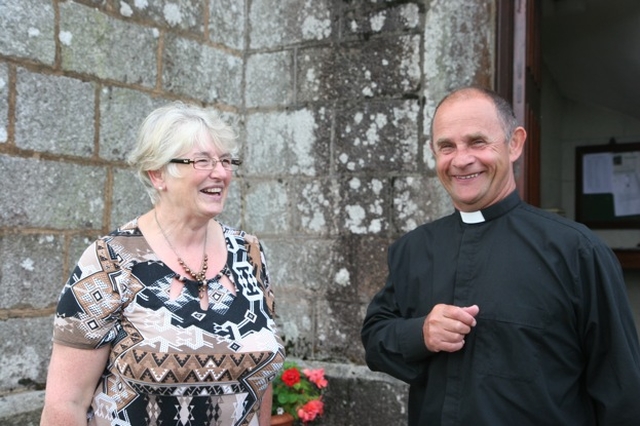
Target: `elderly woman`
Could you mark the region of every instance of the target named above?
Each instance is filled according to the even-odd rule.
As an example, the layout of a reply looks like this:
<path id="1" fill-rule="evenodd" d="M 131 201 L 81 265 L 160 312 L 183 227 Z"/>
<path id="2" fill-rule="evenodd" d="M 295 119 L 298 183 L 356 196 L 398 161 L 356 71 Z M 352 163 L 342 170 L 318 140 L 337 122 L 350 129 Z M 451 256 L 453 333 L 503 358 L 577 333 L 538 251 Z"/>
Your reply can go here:
<path id="1" fill-rule="evenodd" d="M 153 209 L 90 245 L 83 254 L 62 292 L 55 317 L 52 354 L 41 426 L 102 425 L 269 425 L 271 405 L 271 381 L 283 364 L 284 350 L 273 321 L 273 298 L 262 248 L 256 238 L 229 227 L 214 219 L 223 209 L 233 172 L 242 162 L 233 155 L 235 147 L 235 134 L 212 110 L 176 103 L 151 112 L 143 124 L 129 162 L 135 167 L 153 202 Z"/>

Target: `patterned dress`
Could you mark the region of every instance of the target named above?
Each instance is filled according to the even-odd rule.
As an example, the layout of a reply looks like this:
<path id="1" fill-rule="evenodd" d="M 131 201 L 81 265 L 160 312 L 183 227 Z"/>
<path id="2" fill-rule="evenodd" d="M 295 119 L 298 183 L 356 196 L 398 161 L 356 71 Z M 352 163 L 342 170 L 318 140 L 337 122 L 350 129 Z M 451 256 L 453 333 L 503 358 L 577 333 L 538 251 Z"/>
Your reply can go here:
<path id="1" fill-rule="evenodd" d="M 231 293 L 215 278 L 208 281 L 209 306 L 207 310 L 201 310 L 196 281 L 188 281 L 177 299 L 170 299 L 170 284 L 177 274 L 159 260 L 134 221 L 96 241 L 84 252 L 61 294 L 54 322 L 54 342 L 85 350 L 111 345 L 109 361 L 96 389 L 88 415 L 88 424 L 98 426 L 211 425 L 222 426 L 257 425 L 259 408 L 263 393 L 282 366 L 284 350 L 273 320 L 273 299 L 262 249 L 255 237 L 222 225 L 227 247 L 227 276 L 235 284 L 236 294 Z"/>

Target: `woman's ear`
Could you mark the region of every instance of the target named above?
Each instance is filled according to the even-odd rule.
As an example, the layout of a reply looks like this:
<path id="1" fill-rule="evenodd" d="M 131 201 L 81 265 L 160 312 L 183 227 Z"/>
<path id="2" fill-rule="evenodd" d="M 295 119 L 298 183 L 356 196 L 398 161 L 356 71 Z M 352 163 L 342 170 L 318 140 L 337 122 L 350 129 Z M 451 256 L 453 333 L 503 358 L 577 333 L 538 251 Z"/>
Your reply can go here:
<path id="1" fill-rule="evenodd" d="M 151 182 L 154 188 L 158 189 L 156 190 L 161 190 L 165 186 L 163 172 L 159 170 L 155 170 L 153 171 L 149 171 L 147 172 Z"/>
<path id="2" fill-rule="evenodd" d="M 510 161 L 513 163 L 519 158 L 522 153 L 527 135 L 526 130 L 522 127 L 517 127 L 514 131 L 511 138 L 509 142 L 509 153 Z"/>

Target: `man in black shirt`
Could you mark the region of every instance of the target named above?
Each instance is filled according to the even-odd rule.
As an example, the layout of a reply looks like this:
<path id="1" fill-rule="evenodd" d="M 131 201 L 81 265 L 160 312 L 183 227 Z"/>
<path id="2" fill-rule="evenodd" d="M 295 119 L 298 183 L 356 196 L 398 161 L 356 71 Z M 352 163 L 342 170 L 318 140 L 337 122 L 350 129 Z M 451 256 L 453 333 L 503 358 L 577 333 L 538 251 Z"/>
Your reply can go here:
<path id="1" fill-rule="evenodd" d="M 525 204 L 517 194 L 513 166 L 525 144 L 526 132 L 517 122 L 509 104 L 493 92 L 479 88 L 462 88 L 449 95 L 437 106 L 431 129 L 431 143 L 439 179 L 451 197 L 456 212 L 405 234 L 390 247 L 388 257 L 389 274 L 384 288 L 371 301 L 361 333 L 370 369 L 385 372 L 410 384 L 409 403 L 409 426 L 463 425 L 640 425 L 640 346 L 626 294 L 620 265 L 612 252 L 587 227 Z"/>

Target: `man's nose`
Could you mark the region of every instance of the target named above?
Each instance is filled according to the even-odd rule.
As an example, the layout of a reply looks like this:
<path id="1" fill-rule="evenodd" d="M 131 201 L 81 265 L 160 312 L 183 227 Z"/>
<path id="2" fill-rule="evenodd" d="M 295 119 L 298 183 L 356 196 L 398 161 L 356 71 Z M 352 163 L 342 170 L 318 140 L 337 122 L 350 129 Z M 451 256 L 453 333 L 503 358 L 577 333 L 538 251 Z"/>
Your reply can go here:
<path id="1" fill-rule="evenodd" d="M 475 158 L 467 147 L 461 147 L 463 148 L 458 148 L 455 152 L 453 157 L 452 164 L 456 167 L 463 168 L 474 162 Z"/>

